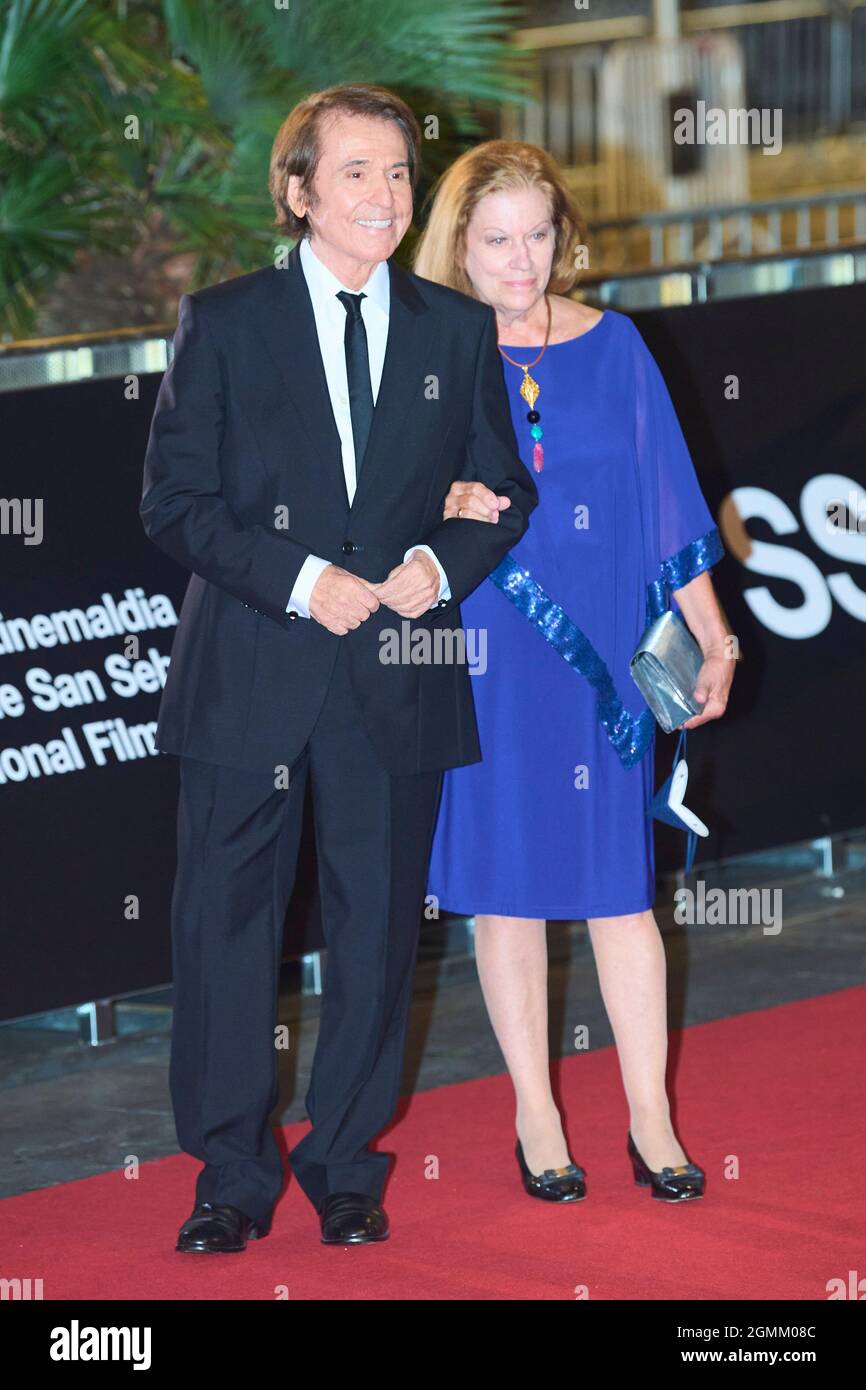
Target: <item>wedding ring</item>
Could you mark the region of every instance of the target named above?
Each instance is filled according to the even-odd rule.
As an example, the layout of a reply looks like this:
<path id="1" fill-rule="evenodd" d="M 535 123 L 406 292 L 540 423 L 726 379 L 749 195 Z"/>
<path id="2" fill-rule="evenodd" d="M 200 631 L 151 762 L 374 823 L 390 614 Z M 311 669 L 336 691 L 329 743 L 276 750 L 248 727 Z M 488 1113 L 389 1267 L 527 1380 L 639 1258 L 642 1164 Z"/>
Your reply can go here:
<path id="1" fill-rule="evenodd" d="M 458 510 L 457 514 L 458 518 L 462 516 L 462 508 L 458 508 Z"/>

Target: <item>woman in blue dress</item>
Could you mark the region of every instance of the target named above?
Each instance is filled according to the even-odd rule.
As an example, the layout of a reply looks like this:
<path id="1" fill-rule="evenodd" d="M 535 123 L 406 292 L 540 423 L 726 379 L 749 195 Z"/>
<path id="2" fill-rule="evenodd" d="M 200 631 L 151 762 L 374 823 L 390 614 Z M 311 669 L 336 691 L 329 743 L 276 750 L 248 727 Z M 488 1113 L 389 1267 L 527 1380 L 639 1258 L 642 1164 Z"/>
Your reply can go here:
<path id="1" fill-rule="evenodd" d="M 416 256 L 415 271 L 493 305 L 517 443 L 527 467 L 533 467 L 540 498 L 527 532 L 500 567 L 460 605 L 474 660 L 473 687 L 483 761 L 445 773 L 427 888 L 443 909 L 475 917 L 477 964 L 485 1002 L 515 1088 L 518 1163 L 526 1192 L 549 1201 L 574 1201 L 585 1195 L 584 1171 L 572 1160 L 551 1089 L 548 1048 L 546 919 L 587 919 L 605 1007 L 614 1033 L 630 1118 L 628 1149 L 636 1180 L 666 1201 L 702 1196 L 704 1175 L 688 1158 L 673 1130 L 665 1081 L 667 1044 L 664 948 L 653 913 L 655 890 L 652 820 L 654 721 L 629 672 L 629 661 L 652 613 L 678 608 L 701 646 L 704 659 L 695 694 L 706 706 L 684 726 L 689 729 L 723 714 L 733 673 L 724 623 L 708 570 L 724 553 L 660 371 L 630 318 L 609 308 L 601 312 L 565 297 L 576 281 L 585 241 L 585 226 L 553 160 L 542 149 L 521 142 L 489 141 L 466 153 L 442 176 Z M 530 621 L 539 598 L 557 604 L 587 639 L 577 655 L 611 677 L 601 692 Z M 475 481 L 452 486 L 443 514 L 467 524 L 495 524 L 500 507 L 509 505 Z"/>

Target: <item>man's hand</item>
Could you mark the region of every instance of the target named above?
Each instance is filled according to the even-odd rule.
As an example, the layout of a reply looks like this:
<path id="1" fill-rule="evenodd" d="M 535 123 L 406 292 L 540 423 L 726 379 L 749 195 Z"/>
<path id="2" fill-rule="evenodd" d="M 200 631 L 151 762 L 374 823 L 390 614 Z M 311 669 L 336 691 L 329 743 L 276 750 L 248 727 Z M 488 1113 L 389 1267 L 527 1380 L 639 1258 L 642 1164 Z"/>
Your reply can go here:
<path id="1" fill-rule="evenodd" d="M 309 602 L 310 615 L 335 635 L 344 635 L 350 630 L 358 628 L 379 606 L 379 600 L 370 585 L 336 565 L 330 564 L 321 574 L 313 587 Z"/>
<path id="2" fill-rule="evenodd" d="M 451 486 L 445 500 L 443 511 L 443 521 L 451 518 L 472 519 L 495 523 L 498 522 L 499 513 L 511 505 L 509 497 L 499 496 L 479 482 L 454 481 Z"/>
<path id="3" fill-rule="evenodd" d="M 386 580 L 378 584 L 368 583 L 368 587 L 377 600 L 403 617 L 417 618 L 431 608 L 439 593 L 440 585 L 439 572 L 430 557 L 423 551 L 418 550 L 413 553 L 408 560 L 391 570 Z"/>

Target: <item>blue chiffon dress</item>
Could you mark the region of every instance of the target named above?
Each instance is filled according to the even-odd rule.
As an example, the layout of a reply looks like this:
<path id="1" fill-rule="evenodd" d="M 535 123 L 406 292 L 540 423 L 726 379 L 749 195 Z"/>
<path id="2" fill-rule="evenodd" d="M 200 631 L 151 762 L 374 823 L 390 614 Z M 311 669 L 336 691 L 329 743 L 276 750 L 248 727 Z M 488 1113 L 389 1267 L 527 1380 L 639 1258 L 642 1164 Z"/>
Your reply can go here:
<path id="1" fill-rule="evenodd" d="M 550 345 L 531 373 L 538 385 L 545 464 L 534 477 L 541 497 L 524 535 L 500 567 L 461 603 L 483 761 L 445 772 L 428 876 L 428 891 L 447 912 L 577 920 L 635 913 L 652 907 L 656 893 L 651 803 L 653 793 L 655 722 L 629 673 L 630 659 L 649 619 L 676 605 L 670 594 L 722 557 L 723 550 L 661 372 L 630 317 L 608 307 L 594 326 L 575 339 Z M 526 467 L 531 467 L 532 448 L 526 403 L 518 393 L 524 374 L 502 359 L 515 432 Z M 503 345 L 511 357 L 529 364 L 539 349 Z"/>

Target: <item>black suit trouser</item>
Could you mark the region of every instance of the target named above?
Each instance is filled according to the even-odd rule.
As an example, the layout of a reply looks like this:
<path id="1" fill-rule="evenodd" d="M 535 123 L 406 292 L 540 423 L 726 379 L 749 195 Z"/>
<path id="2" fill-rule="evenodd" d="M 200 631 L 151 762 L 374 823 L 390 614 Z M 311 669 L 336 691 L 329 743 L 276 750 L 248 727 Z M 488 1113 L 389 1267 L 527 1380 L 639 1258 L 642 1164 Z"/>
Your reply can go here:
<path id="1" fill-rule="evenodd" d="M 345 644 L 341 642 L 326 698 L 308 743 L 281 789 L 270 774 L 246 772 L 182 757 L 178 823 L 178 866 L 172 905 L 174 1004 L 170 1083 L 179 1144 L 205 1164 L 197 1180 L 196 1201 L 235 1205 L 266 1229 L 285 1176 L 269 1117 L 278 1100 L 277 1001 L 284 917 L 295 879 L 306 779 L 311 780 L 327 962 L 318 1037 L 305 1103 L 313 1127 L 289 1154 L 290 1167 L 315 1207 L 331 1192 L 354 1191 L 381 1197 L 390 1156 L 369 1150 L 368 1142 L 388 1123 L 396 1109 L 428 861 L 442 778 L 441 771 L 393 777 L 383 768 L 364 729 L 346 670 Z"/>

